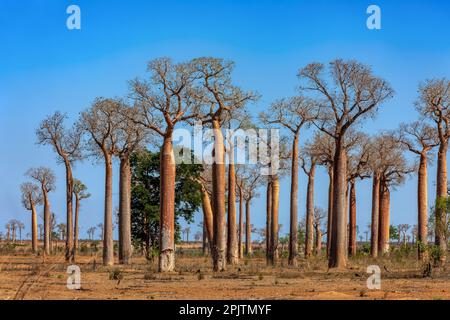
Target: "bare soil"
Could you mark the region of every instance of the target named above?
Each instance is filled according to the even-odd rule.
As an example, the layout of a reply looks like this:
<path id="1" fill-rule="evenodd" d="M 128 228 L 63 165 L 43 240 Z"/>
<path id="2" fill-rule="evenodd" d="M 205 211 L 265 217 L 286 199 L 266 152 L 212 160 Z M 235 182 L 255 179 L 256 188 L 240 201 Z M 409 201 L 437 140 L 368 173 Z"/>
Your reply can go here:
<path id="1" fill-rule="evenodd" d="M 79 256 L 76 264 L 81 268 L 81 290 L 71 290 L 67 288 L 67 267 L 62 254 L 45 258 L 25 253 L 0 254 L 0 299 L 228 299 L 396 299 L 426 299 L 430 300 L 443 299 L 450 300 L 450 272 L 443 270 L 434 270 L 431 277 L 423 277 L 422 267 L 417 261 L 399 258 L 373 261 L 364 257 L 350 260 L 348 269 L 340 271 L 328 271 L 325 259 L 318 259 L 308 262 L 301 260 L 297 268 L 289 268 L 283 259 L 276 268 L 266 267 L 264 258 L 245 259 L 239 266 L 230 266 L 226 272 L 212 273 L 210 258 L 185 254 L 177 255 L 177 272 L 162 274 L 156 272 L 156 262 L 150 264 L 142 257 L 134 258 L 131 266 L 102 267 L 100 254 Z M 381 290 L 371 290 L 367 289 L 367 280 L 370 274 L 366 273 L 367 265 L 376 264 L 381 267 Z"/>

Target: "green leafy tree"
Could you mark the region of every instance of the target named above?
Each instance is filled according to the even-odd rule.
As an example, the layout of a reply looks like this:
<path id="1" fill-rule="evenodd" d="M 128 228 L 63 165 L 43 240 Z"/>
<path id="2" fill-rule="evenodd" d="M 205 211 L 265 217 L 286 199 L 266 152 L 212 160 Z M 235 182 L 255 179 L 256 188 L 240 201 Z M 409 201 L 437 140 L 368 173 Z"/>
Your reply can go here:
<path id="1" fill-rule="evenodd" d="M 160 156 L 159 152 L 153 152 L 145 150 L 136 152 L 132 154 L 130 160 L 132 176 L 131 179 L 131 211 L 132 237 L 134 246 L 143 250 L 147 258 L 150 259 L 156 255 L 159 248 L 159 238 L 160 216 L 159 212 L 160 196 Z M 197 181 L 202 170 L 202 166 L 197 164 L 177 164 L 176 169 L 175 192 L 175 241 L 179 243 L 181 232 L 179 217 L 190 223 L 193 222 L 193 215 L 199 208 L 201 204 L 201 196 L 200 185 Z"/>
<path id="2" fill-rule="evenodd" d="M 393 240 L 397 240 L 397 242 L 400 238 L 400 236 L 398 228 L 395 226 L 391 225 L 390 228 L 389 235 L 390 233 L 390 239 Z"/>

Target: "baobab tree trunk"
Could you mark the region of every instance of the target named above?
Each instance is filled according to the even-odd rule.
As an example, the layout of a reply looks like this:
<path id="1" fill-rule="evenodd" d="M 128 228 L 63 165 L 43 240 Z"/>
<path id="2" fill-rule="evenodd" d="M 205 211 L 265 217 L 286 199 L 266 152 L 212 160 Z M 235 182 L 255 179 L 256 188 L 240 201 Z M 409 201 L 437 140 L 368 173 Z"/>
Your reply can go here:
<path id="1" fill-rule="evenodd" d="M 114 264 L 114 254 L 113 231 L 113 225 L 112 202 L 112 159 L 108 152 L 104 152 L 105 162 L 105 200 L 104 207 L 105 213 L 104 220 L 103 243 L 103 266 L 110 266 Z M 66 238 L 71 238 L 68 234 Z"/>
<path id="2" fill-rule="evenodd" d="M 267 265 L 271 265 L 270 250 L 271 232 L 272 210 L 272 183 L 270 180 L 267 184 L 266 193 L 266 233 L 265 237 L 266 243 L 266 261 Z"/>
<path id="3" fill-rule="evenodd" d="M 389 254 L 389 238 L 390 216 L 390 193 L 389 189 L 386 184 L 382 181 L 380 185 L 379 221 L 379 243 L 378 250 L 382 255 Z"/>
<path id="4" fill-rule="evenodd" d="M 244 202 L 243 191 L 241 187 L 239 189 L 239 232 L 238 230 L 239 235 L 238 239 L 239 245 L 238 250 L 239 258 L 242 259 L 243 257 L 243 237 L 244 227 L 243 223 L 244 209 Z"/>
<path id="5" fill-rule="evenodd" d="M 356 226 L 356 196 L 355 181 L 354 179 L 350 181 L 350 187 L 349 210 L 349 255 L 351 256 L 355 256 L 357 251 Z"/>
<path id="6" fill-rule="evenodd" d="M 315 164 L 312 164 L 308 176 L 307 194 L 306 205 L 306 222 L 305 245 L 305 258 L 310 258 L 312 254 L 314 241 L 314 190 L 315 168 Z"/>
<path id="7" fill-rule="evenodd" d="M 131 231 L 131 170 L 129 156 L 125 155 L 120 158 L 120 170 L 119 193 L 119 263 L 126 265 L 131 263 L 132 252 Z"/>
<path id="8" fill-rule="evenodd" d="M 215 118 L 213 119 L 214 139 L 214 161 L 212 165 L 213 212 L 214 222 L 213 226 L 214 230 L 214 249 L 212 253 L 213 259 L 213 267 L 214 271 L 222 271 L 226 270 L 226 249 L 225 204 L 225 184 L 224 141 L 219 121 L 219 119 Z"/>
<path id="9" fill-rule="evenodd" d="M 331 242 L 332 227 L 333 213 L 333 183 L 334 179 L 333 172 L 333 166 L 329 165 L 328 166 L 329 183 L 328 192 L 328 205 L 327 226 L 327 244 L 326 248 L 327 254 L 327 258 L 330 256 Z"/>
<path id="10" fill-rule="evenodd" d="M 203 220 L 202 233 L 202 252 L 203 256 L 206 256 L 207 254 L 207 234 L 206 225 L 204 221 Z"/>
<path id="11" fill-rule="evenodd" d="M 446 162 L 447 155 L 448 143 L 443 141 L 442 140 L 439 147 L 437 163 L 437 182 L 436 197 L 437 201 L 441 201 L 441 199 L 445 199 L 447 196 L 447 160 Z M 444 266 L 446 261 L 447 242 L 446 235 L 446 210 L 441 206 L 439 204 L 436 208 L 435 231 L 435 245 L 439 246 L 440 253 L 439 258 L 439 262 L 441 266 Z"/>
<path id="12" fill-rule="evenodd" d="M 171 131 L 168 131 L 164 138 L 161 155 L 160 166 L 160 228 L 159 243 L 160 247 L 159 264 L 159 272 L 169 272 L 174 270 L 175 266 L 175 259 L 174 234 L 175 230 L 174 225 L 175 180 L 176 174 L 176 168 L 173 148 Z"/>
<path id="13" fill-rule="evenodd" d="M 347 170 L 347 158 L 346 151 L 343 145 L 343 135 L 340 139 L 336 139 L 336 147 L 334 159 L 334 165 L 333 204 L 332 236 L 332 238 L 329 262 L 329 268 L 345 268 L 347 263 L 347 249 L 346 244 L 347 222 L 346 202 Z"/>
<path id="14" fill-rule="evenodd" d="M 227 262 L 232 265 L 237 264 L 238 262 L 238 249 L 236 223 L 236 180 L 234 158 L 234 150 L 231 144 L 228 153 L 230 162 L 228 168 L 228 221 L 227 244 Z"/>
<path id="15" fill-rule="evenodd" d="M 73 238 L 74 234 L 73 225 L 73 177 L 71 165 L 69 159 L 64 159 L 66 175 L 66 241 L 65 256 L 65 260 L 69 262 L 74 262 L 74 245 Z"/>
<path id="16" fill-rule="evenodd" d="M 417 241 L 419 242 L 418 249 L 418 259 L 421 260 L 426 259 L 425 254 L 426 251 L 424 249 L 427 244 L 427 236 L 428 230 L 427 226 L 428 222 L 427 215 L 428 197 L 427 190 L 428 186 L 427 181 L 427 155 L 425 150 L 420 156 L 420 161 L 418 173 L 418 228 Z"/>
<path id="17" fill-rule="evenodd" d="M 251 200 L 250 198 L 246 200 L 246 235 L 245 250 L 245 254 L 247 255 L 251 255 L 252 253 L 251 233 L 251 229 L 250 210 L 250 204 Z"/>
<path id="18" fill-rule="evenodd" d="M 47 192 L 43 191 L 44 205 L 44 254 L 46 255 L 50 255 L 50 242 L 51 222 L 51 218 L 50 205 Z M 15 229 L 13 229 L 13 240 L 15 240 Z"/>
<path id="19" fill-rule="evenodd" d="M 272 177 L 272 206 L 271 204 L 272 212 L 271 227 L 270 250 L 270 265 L 276 265 L 278 257 L 278 231 L 279 225 L 278 221 L 279 211 L 279 179 L 277 175 Z"/>
<path id="20" fill-rule="evenodd" d="M 204 228 L 206 232 L 208 243 L 210 247 L 210 248 L 211 253 L 213 249 L 213 215 L 212 211 L 211 202 L 207 191 L 205 187 L 202 184 L 202 209 L 204 216 Z"/>
<path id="21" fill-rule="evenodd" d="M 289 265 L 293 266 L 297 266 L 298 242 L 298 143 L 299 135 L 297 132 L 294 137 L 292 149 L 291 174 L 291 183 L 290 206 L 290 223 L 289 246 L 289 257 L 288 261 Z"/>
<path id="22" fill-rule="evenodd" d="M 374 259 L 378 257 L 378 243 L 379 223 L 379 219 L 380 197 L 380 178 L 379 173 L 375 172 L 373 175 L 372 196 L 372 205 L 371 228 L 371 255 Z"/>
<path id="23" fill-rule="evenodd" d="M 320 256 L 322 248 L 322 233 L 320 229 L 320 225 L 316 225 L 315 228 L 315 254 L 316 256 Z"/>
<path id="24" fill-rule="evenodd" d="M 76 256 L 78 252 L 79 224 L 78 225 L 79 217 L 79 207 L 80 203 L 79 196 L 77 195 L 75 195 L 75 207 L 74 226 L 74 238 L 73 255 L 72 257 L 74 262 L 76 260 Z"/>
<path id="25" fill-rule="evenodd" d="M 33 202 L 31 206 L 32 216 L 32 222 L 31 226 L 32 232 L 32 249 L 33 253 L 36 253 L 38 249 L 38 230 L 37 217 L 36 208 Z"/>

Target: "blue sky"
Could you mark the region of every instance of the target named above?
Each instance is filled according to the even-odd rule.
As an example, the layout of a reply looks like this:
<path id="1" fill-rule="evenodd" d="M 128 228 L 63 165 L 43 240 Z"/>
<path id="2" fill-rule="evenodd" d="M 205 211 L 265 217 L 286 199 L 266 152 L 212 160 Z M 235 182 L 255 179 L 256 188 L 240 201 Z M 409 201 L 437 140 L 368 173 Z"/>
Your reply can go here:
<path id="1" fill-rule="evenodd" d="M 1 0 L 0 6 L 0 143 L 2 154 L 0 161 L 0 230 L 12 217 L 26 222 L 26 234 L 29 230 L 30 214 L 21 206 L 19 185 L 25 180 L 24 174 L 29 167 L 44 165 L 54 168 L 57 175 L 57 190 L 51 194 L 52 208 L 60 221 L 64 222 L 64 169 L 55 162 L 56 157 L 50 147 L 36 145 L 35 128 L 45 116 L 57 110 L 68 113 L 71 121 L 98 96 L 120 96 L 127 93 L 127 80 L 144 75 L 146 61 L 166 55 L 180 61 L 200 56 L 222 57 L 236 61 L 235 82 L 245 88 L 259 91 L 263 98 L 251 108 L 255 115 L 274 100 L 295 94 L 297 69 L 312 61 L 326 62 L 335 58 L 356 59 L 372 66 L 375 73 L 387 79 L 396 91 L 396 97 L 382 107 L 377 118 L 364 123 L 363 130 L 371 135 L 383 129 L 395 129 L 400 122 L 408 122 L 418 118 L 413 106 L 419 82 L 428 78 L 450 76 L 450 32 L 448 28 L 449 1 L 357 1 L 269 1 L 265 0 L 229 1 L 195 1 L 187 0 L 165 1 Z M 103 221 L 103 167 L 89 159 L 75 166 L 75 175 L 87 184 L 93 197 L 83 203 L 80 219 L 82 236 L 86 235 L 87 228 Z M 392 194 L 391 220 L 393 224 L 404 223 L 416 224 L 416 178 L 412 176 Z M 358 224 L 362 233 L 370 219 L 370 181 L 358 182 Z M 283 235 L 288 229 L 289 180 L 281 183 L 280 218 Z M 379 5 L 382 12 L 382 30 L 367 30 L 366 25 L 366 8 L 371 4 Z M 81 7 L 81 30 L 67 30 L 66 25 L 66 8 L 73 3 Z M 324 171 L 319 170 L 316 180 L 316 204 L 326 208 L 328 182 Z M 260 228 L 264 225 L 264 201 L 255 200 L 252 206 L 252 222 Z M 306 179 L 300 172 L 299 214 L 304 215 Z M 430 201 L 433 201 L 435 170 L 432 166 L 429 173 Z M 312 134 L 310 130 L 303 135 L 303 141 Z M 114 191 L 114 202 L 118 198 L 117 187 Z"/>

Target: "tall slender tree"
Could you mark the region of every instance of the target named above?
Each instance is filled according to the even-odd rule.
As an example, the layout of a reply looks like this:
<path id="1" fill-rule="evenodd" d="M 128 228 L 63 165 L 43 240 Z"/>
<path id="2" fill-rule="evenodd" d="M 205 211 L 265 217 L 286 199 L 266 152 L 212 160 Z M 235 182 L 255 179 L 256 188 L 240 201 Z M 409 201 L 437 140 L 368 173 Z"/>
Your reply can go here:
<path id="1" fill-rule="evenodd" d="M 417 192 L 418 210 L 418 218 L 417 241 L 419 242 L 418 249 L 418 259 L 427 259 L 426 254 L 424 256 L 426 246 L 428 242 L 427 239 L 428 229 L 427 231 L 428 221 L 428 168 L 429 154 L 430 150 L 440 144 L 435 130 L 429 124 L 417 121 L 410 124 L 401 124 L 398 134 L 398 139 L 407 150 L 419 156 L 418 175 L 418 188 Z"/>
<path id="2" fill-rule="evenodd" d="M 32 249 L 33 253 L 36 253 L 38 249 L 38 238 L 37 215 L 36 206 L 42 204 L 43 199 L 42 198 L 42 193 L 39 187 L 35 183 L 26 182 L 21 185 L 22 199 L 22 203 L 25 208 L 26 209 L 31 211 L 31 221 Z"/>
<path id="3" fill-rule="evenodd" d="M 371 68 L 356 61 L 344 61 L 340 59 L 330 62 L 328 70 L 322 63 L 312 63 L 301 69 L 298 75 L 302 83 L 299 90 L 303 93 L 310 93 L 316 100 L 316 105 L 319 111 L 319 116 L 313 123 L 322 131 L 334 138 L 335 146 L 333 161 L 333 206 L 331 242 L 329 261 L 329 268 L 345 268 L 347 263 L 346 241 L 347 235 L 347 225 L 346 200 L 347 157 L 345 146 L 345 138 L 350 128 L 365 118 L 375 115 L 376 110 L 387 100 L 393 96 L 393 91 L 386 81 L 373 75 Z"/>
<path id="4" fill-rule="evenodd" d="M 357 235 L 356 212 L 356 180 L 359 179 L 363 180 L 371 177 L 371 172 L 369 164 L 371 150 L 370 139 L 365 135 L 361 133 L 354 133 L 352 138 L 347 145 L 347 149 L 349 153 L 347 167 L 347 177 L 349 192 L 348 206 L 349 216 L 348 248 L 348 254 L 351 256 L 355 256 L 357 251 Z"/>
<path id="5" fill-rule="evenodd" d="M 112 177 L 113 179 L 112 165 L 113 157 L 117 150 L 116 150 L 119 137 L 119 128 L 121 124 L 118 116 L 121 102 L 114 99 L 97 98 L 89 109 L 85 111 L 81 114 L 81 120 L 90 137 L 88 147 L 92 151 L 92 155 L 103 158 L 105 166 L 105 184 L 104 217 L 103 240 L 103 265 L 109 266 L 114 264 L 113 222 L 112 203 Z M 67 237 L 71 237 L 68 233 Z"/>
<path id="6" fill-rule="evenodd" d="M 207 57 L 194 59 L 193 63 L 196 71 L 196 76 L 200 84 L 198 87 L 199 97 L 205 107 L 202 109 L 202 117 L 203 123 L 209 123 L 213 130 L 214 141 L 212 171 L 213 209 L 214 222 L 213 226 L 214 230 L 214 249 L 212 253 L 214 271 L 222 271 L 226 269 L 226 240 L 225 211 L 225 188 L 226 184 L 225 171 L 225 160 L 224 139 L 222 131 L 222 125 L 227 113 L 235 110 L 244 108 L 247 103 L 258 98 L 257 94 L 250 92 L 246 92 L 233 84 L 231 75 L 234 66 L 233 62 L 215 58 Z"/>
<path id="7" fill-rule="evenodd" d="M 119 236 L 119 263 L 127 265 L 131 263 L 132 250 L 131 227 L 131 176 L 130 155 L 136 150 L 142 147 L 147 142 L 149 142 L 147 133 L 143 126 L 138 123 L 135 118 L 134 109 L 128 107 L 125 103 L 121 103 L 119 111 L 119 127 L 118 134 L 119 138 L 117 143 L 116 154 L 120 160 L 119 197 L 119 212 L 118 216 Z"/>
<path id="8" fill-rule="evenodd" d="M 91 195 L 87 191 L 87 187 L 79 180 L 74 178 L 73 183 L 73 192 L 75 199 L 75 204 L 74 227 L 74 250 L 73 257 L 75 261 L 77 253 L 78 252 L 79 232 L 79 220 L 80 202 L 85 199 L 89 198 Z"/>
<path id="9" fill-rule="evenodd" d="M 32 168 L 27 171 L 27 176 L 33 179 L 40 184 L 44 207 L 44 252 L 46 255 L 50 255 L 50 248 L 51 226 L 51 216 L 49 196 L 49 192 L 54 191 L 55 189 L 55 176 L 52 170 L 48 168 L 44 167 L 39 167 L 37 168 Z"/>
<path id="10" fill-rule="evenodd" d="M 82 151 L 81 153 L 83 131 L 79 123 L 75 123 L 71 128 L 67 129 L 64 123 L 68 116 L 59 112 L 54 113 L 43 120 L 36 131 L 38 143 L 42 145 L 51 145 L 54 149 L 58 156 L 58 160 L 64 164 L 66 173 L 66 220 L 67 232 L 65 256 L 66 261 L 72 262 L 74 253 L 73 250 L 73 180 L 72 167 L 75 162 L 82 159 Z"/>
<path id="11" fill-rule="evenodd" d="M 448 145 L 450 137 L 450 80 L 444 78 L 442 79 L 434 79 L 428 80 L 421 84 L 419 88 L 419 97 L 416 103 L 416 107 L 421 115 L 430 119 L 435 124 L 439 142 L 439 147 L 437 159 L 436 199 L 437 204 L 447 197 L 447 157 Z M 435 211 L 435 244 L 439 247 L 440 251 L 439 259 L 441 266 L 445 265 L 446 258 L 447 244 L 446 232 L 445 228 L 447 224 L 445 211 L 443 207 L 438 205 Z"/>
<path id="12" fill-rule="evenodd" d="M 264 123 L 273 124 L 277 124 L 290 131 L 293 136 L 291 159 L 291 182 L 290 209 L 289 264 L 294 266 L 297 265 L 298 245 L 298 241 L 297 237 L 298 231 L 298 190 L 299 146 L 300 132 L 303 127 L 311 122 L 315 117 L 315 107 L 313 101 L 301 96 L 280 100 L 272 104 L 267 112 L 260 115 Z"/>

